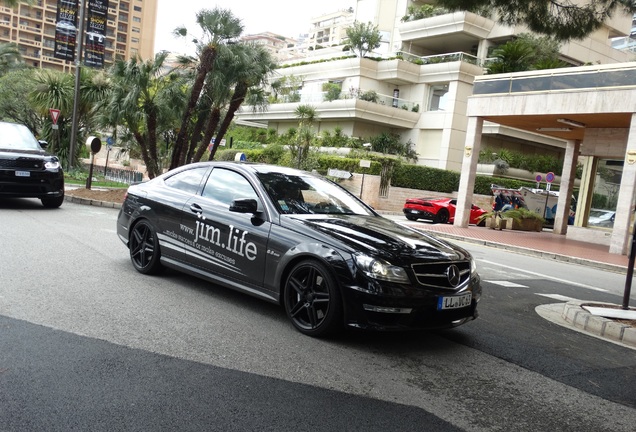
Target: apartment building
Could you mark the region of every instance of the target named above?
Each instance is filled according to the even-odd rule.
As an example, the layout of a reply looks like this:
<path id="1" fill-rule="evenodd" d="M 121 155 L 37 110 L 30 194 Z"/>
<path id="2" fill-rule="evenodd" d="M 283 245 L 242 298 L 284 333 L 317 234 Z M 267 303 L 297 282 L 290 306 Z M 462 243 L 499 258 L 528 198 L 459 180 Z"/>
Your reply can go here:
<path id="1" fill-rule="evenodd" d="M 339 128 L 347 135 L 364 138 L 386 131 L 397 132 L 405 142 L 410 140 L 419 156 L 418 164 L 461 171 L 467 125 L 466 108 L 468 97 L 472 94 L 474 77 L 485 74 L 485 65 L 491 48 L 529 31 L 521 26 L 504 26 L 492 19 L 467 12 L 448 12 L 440 9 L 432 16 L 417 20 L 404 19 L 408 14 L 408 7 L 435 2 L 402 0 L 358 0 L 353 15 L 355 21 L 377 25 L 382 37 L 382 46 L 371 55 L 375 58 L 350 58 L 325 61 L 327 57 L 340 58 L 348 54 L 341 46 L 312 51 L 312 57 L 285 62 L 272 80 L 284 75 L 302 79 L 302 86 L 296 90 L 300 97 L 300 101 L 271 104 L 266 112 L 255 112 L 246 106 L 238 116 L 238 121 L 255 122 L 282 133 L 298 124 L 294 114 L 297 104 L 311 104 L 316 110 L 318 119 L 315 125 L 317 132 Z M 600 29 L 584 40 L 567 42 L 560 47 L 561 59 L 573 65 L 621 63 L 633 59 L 633 54 L 611 48 L 611 39 L 630 35 L 633 17 L 615 15 Z M 486 123 L 483 133 L 483 146 L 547 153 L 562 157 L 566 148 L 560 140 L 505 126 Z M 339 100 L 324 101 L 323 83 L 341 84 L 342 92 Z"/>
<path id="2" fill-rule="evenodd" d="M 5 1 L 0 2 L 0 43 L 16 43 L 25 63 L 33 67 L 54 69 L 68 72 L 74 69 L 74 62 L 60 59 L 54 57 L 56 24 L 58 0 L 35 0 L 33 4 L 21 3 L 15 7 L 8 7 Z M 157 0 L 109 0 L 107 22 L 104 44 L 104 66 L 111 64 L 117 59 L 127 59 L 137 54 L 144 58 L 152 58 L 154 54 L 154 46 L 157 8 Z M 79 0 L 80 6 L 84 0 Z"/>
<path id="3" fill-rule="evenodd" d="M 284 61 L 294 57 L 294 54 L 298 48 L 299 40 L 269 32 L 262 32 L 264 33 L 253 34 L 241 37 L 241 41 L 248 43 L 252 43 L 260 45 L 266 49 L 272 56 L 275 61 Z"/>

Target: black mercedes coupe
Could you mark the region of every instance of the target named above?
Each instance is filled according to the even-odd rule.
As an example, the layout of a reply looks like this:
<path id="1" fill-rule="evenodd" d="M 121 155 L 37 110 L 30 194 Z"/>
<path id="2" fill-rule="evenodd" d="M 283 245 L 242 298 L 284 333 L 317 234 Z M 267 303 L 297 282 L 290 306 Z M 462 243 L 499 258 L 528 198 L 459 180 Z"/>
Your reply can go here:
<path id="1" fill-rule="evenodd" d="M 283 306 L 291 322 L 299 332 L 312 336 L 326 336 L 347 327 L 381 330 L 431 329 L 455 327 L 476 318 L 481 292 L 480 278 L 471 255 L 462 248 L 426 233 L 385 218 L 338 184 L 320 175 L 294 169 L 261 164 L 230 162 L 203 162 L 180 167 L 148 181 L 130 186 L 117 220 L 117 234 L 128 248 L 134 269 L 145 274 L 155 274 L 166 266 Z"/>

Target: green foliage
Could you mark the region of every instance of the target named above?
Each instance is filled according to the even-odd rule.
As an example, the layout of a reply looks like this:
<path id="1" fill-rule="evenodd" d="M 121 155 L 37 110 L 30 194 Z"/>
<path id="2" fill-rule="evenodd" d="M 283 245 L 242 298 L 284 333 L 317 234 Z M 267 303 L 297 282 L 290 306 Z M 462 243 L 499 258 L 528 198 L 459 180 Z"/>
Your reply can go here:
<path id="1" fill-rule="evenodd" d="M 397 187 L 409 188 L 447 193 L 458 191 L 461 173 L 457 172 L 422 166 L 407 164 L 402 164 L 394 169 L 391 179 L 391 185 Z M 475 180 L 474 193 L 484 195 L 491 195 L 491 188 L 492 184 L 496 184 L 502 187 L 516 189 L 524 186 L 533 188 L 536 185 L 532 182 L 511 179 L 477 175 Z"/>
<path id="2" fill-rule="evenodd" d="M 561 173 L 563 168 L 563 161 L 556 157 L 550 155 L 538 154 L 530 154 L 504 149 L 495 150 L 487 148 L 480 151 L 479 159 L 479 163 L 496 163 L 496 161 L 505 161 L 511 168 L 515 168 L 525 170 L 532 172 L 546 173 L 550 172 Z M 582 169 L 577 169 L 577 178 L 581 177 L 582 173 Z"/>
<path id="3" fill-rule="evenodd" d="M 487 70 L 489 74 L 505 73 L 532 70 L 546 69 L 558 67 L 565 67 L 569 65 L 558 58 L 560 55 L 559 50 L 560 46 L 559 42 L 552 38 L 545 36 L 540 37 L 535 35 L 527 34 L 521 34 L 518 38 L 507 42 L 494 49 L 491 55 L 495 60 L 491 61 L 487 66 Z"/>
<path id="4" fill-rule="evenodd" d="M 359 95 L 358 98 L 361 100 L 377 103 L 379 99 L 379 95 L 375 91 L 371 90 L 368 90 Z"/>
<path id="5" fill-rule="evenodd" d="M 342 85 L 334 83 L 323 83 L 322 89 L 325 93 L 324 98 L 325 101 L 332 101 L 340 99 L 341 89 Z"/>
<path id="6" fill-rule="evenodd" d="M 372 151 L 404 157 L 409 160 L 417 160 L 417 153 L 415 152 L 411 141 L 404 143 L 400 141 L 400 136 L 396 133 L 384 132 L 369 139 Z"/>
<path id="7" fill-rule="evenodd" d="M 481 15 L 487 15 L 494 16 L 500 22 L 507 25 L 525 25 L 533 32 L 551 36 L 558 40 L 582 39 L 601 27 L 604 21 L 616 13 L 623 12 L 630 15 L 636 13 L 636 2 L 625 0 L 589 0 L 585 2 L 573 2 L 569 0 L 437 0 L 436 3 L 451 10 L 462 10 L 475 12 Z"/>
<path id="8" fill-rule="evenodd" d="M 380 46 L 381 40 L 381 35 L 378 27 L 369 22 L 366 24 L 356 21 L 352 26 L 347 28 L 346 32 L 348 39 L 348 45 L 351 46 L 352 51 L 360 57 L 365 57 L 367 53 L 372 51 Z"/>
<path id="9" fill-rule="evenodd" d="M 427 18 L 448 12 L 446 9 L 427 4 L 418 6 L 414 5 L 410 5 L 407 10 L 407 14 L 401 18 L 401 22 L 406 22 L 418 20 Z"/>

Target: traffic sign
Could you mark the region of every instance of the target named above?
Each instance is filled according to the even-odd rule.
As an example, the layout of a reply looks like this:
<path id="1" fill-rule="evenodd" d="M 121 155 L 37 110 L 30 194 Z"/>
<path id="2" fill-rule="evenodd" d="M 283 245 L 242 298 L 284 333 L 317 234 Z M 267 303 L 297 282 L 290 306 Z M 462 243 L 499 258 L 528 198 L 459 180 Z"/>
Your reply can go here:
<path id="1" fill-rule="evenodd" d="M 51 120 L 52 118 L 53 125 L 57 125 L 57 122 L 59 118 L 61 111 L 58 109 L 51 108 L 49 109 Z"/>
<path id="2" fill-rule="evenodd" d="M 551 183 L 553 182 L 555 178 L 555 174 L 552 172 L 548 172 L 546 175 L 546 181 L 547 183 Z"/>

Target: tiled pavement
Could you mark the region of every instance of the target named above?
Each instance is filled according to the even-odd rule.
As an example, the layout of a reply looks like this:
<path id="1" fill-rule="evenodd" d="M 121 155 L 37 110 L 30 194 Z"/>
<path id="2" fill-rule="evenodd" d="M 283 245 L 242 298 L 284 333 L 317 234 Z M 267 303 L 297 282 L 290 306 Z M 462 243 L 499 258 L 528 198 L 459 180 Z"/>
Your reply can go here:
<path id="1" fill-rule="evenodd" d="M 460 228 L 449 224 L 444 225 L 419 222 L 405 222 L 410 226 L 420 229 L 434 232 L 440 236 L 458 240 L 468 241 L 504 249 L 508 248 L 518 252 L 597 267 L 603 269 L 625 273 L 629 262 L 628 255 L 609 254 L 609 247 L 599 244 L 567 239 L 565 235 L 555 234 L 551 231 L 545 230 L 541 232 L 536 232 L 513 230 L 497 230 L 484 227 L 470 226 L 466 228 Z"/>

